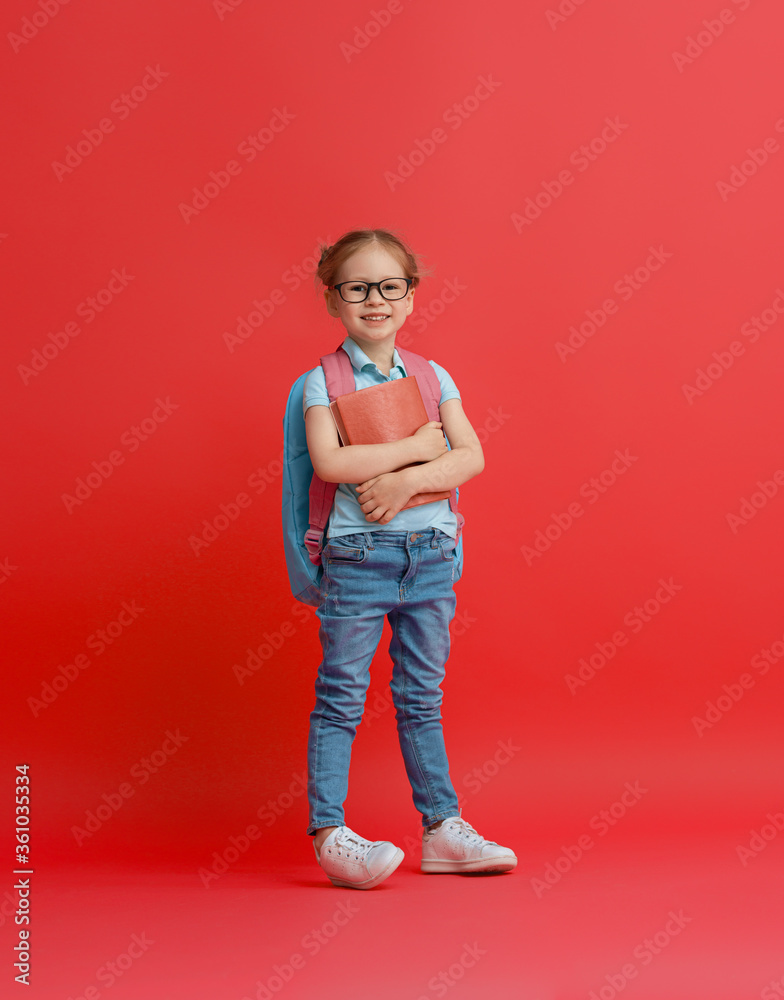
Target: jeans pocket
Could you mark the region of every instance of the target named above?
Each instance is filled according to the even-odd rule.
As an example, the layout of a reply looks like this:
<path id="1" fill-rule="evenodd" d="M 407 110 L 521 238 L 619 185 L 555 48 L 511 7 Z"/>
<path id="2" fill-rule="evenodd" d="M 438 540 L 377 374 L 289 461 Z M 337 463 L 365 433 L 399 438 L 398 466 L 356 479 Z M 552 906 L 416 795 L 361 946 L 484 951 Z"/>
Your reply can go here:
<path id="1" fill-rule="evenodd" d="M 453 562 L 457 543 L 455 539 L 445 534 L 444 536 L 440 541 L 439 548 L 442 559 L 449 562 Z"/>
<path id="2" fill-rule="evenodd" d="M 322 560 L 329 563 L 360 563 L 366 561 L 368 549 L 364 536 L 355 534 L 342 536 L 329 540 L 322 550 Z"/>

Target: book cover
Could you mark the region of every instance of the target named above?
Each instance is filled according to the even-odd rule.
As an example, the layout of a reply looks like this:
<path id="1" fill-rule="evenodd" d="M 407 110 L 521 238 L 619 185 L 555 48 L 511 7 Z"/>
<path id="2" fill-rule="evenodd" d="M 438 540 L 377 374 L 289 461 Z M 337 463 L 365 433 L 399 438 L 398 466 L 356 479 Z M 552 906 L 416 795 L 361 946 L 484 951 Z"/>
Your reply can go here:
<path id="1" fill-rule="evenodd" d="M 417 381 L 415 376 L 408 376 L 338 396 L 330 405 L 341 442 L 345 445 L 387 443 L 412 435 L 429 420 Z M 450 498 L 450 490 L 419 493 L 412 496 L 402 509 L 406 509 L 424 504 Z"/>

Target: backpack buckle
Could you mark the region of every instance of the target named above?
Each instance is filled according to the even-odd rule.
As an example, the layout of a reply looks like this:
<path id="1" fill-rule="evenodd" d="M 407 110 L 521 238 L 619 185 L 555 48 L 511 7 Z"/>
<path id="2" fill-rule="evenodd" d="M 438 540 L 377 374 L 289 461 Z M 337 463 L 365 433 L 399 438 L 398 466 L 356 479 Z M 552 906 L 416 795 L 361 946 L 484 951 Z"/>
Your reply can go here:
<path id="1" fill-rule="evenodd" d="M 310 527 L 306 532 L 304 536 L 304 544 L 309 554 L 310 561 L 315 565 L 322 565 L 321 553 L 324 530 L 322 529 Z"/>

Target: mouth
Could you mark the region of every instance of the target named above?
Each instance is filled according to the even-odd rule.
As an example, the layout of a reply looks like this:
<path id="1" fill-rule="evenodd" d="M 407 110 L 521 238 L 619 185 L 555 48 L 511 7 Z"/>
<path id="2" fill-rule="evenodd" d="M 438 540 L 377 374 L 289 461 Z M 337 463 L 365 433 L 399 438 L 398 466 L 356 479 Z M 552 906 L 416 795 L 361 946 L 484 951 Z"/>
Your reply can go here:
<path id="1" fill-rule="evenodd" d="M 390 318 L 388 314 L 369 314 L 362 317 L 363 321 L 373 324 L 381 323 L 385 321 Z"/>

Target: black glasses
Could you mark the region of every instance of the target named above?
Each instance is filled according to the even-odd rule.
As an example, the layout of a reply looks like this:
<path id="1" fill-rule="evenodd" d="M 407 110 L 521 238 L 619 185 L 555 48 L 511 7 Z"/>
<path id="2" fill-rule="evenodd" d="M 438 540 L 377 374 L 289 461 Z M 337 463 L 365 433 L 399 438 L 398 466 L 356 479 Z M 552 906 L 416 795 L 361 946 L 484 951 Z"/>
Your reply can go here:
<path id="1" fill-rule="evenodd" d="M 383 298 L 387 300 L 395 300 L 403 298 L 408 294 L 412 279 L 408 278 L 390 278 L 380 282 L 371 283 L 358 281 L 347 281 L 329 287 L 338 290 L 341 297 L 345 302 L 357 303 L 365 301 L 371 288 L 377 287 Z"/>

